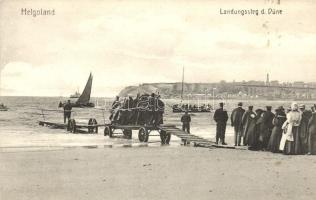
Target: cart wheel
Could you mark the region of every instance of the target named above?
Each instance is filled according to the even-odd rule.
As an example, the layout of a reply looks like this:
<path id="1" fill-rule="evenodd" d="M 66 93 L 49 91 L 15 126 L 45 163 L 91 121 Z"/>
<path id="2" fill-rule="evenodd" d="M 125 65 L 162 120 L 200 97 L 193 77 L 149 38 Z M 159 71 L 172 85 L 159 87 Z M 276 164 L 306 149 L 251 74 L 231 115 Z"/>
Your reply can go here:
<path id="1" fill-rule="evenodd" d="M 148 130 L 144 127 L 143 127 L 139 129 L 138 137 L 140 142 L 148 142 L 149 135 Z"/>
<path id="2" fill-rule="evenodd" d="M 114 137 L 113 136 L 114 129 L 112 129 L 109 125 L 109 133 L 108 133 L 110 138 Z"/>
<path id="3" fill-rule="evenodd" d="M 132 130 L 124 129 L 123 131 L 123 135 L 128 139 L 132 139 Z"/>
<path id="4" fill-rule="evenodd" d="M 88 125 L 93 125 L 93 120 L 91 117 L 88 122 Z M 93 132 L 93 128 L 89 127 L 88 128 L 88 133 L 92 133 Z"/>
<path id="5" fill-rule="evenodd" d="M 69 120 L 69 131 L 73 133 L 77 132 L 76 131 L 76 121 L 74 119 L 70 119 L 72 120 Z"/>
<path id="6" fill-rule="evenodd" d="M 105 136 L 109 135 L 110 131 L 111 131 L 109 126 L 105 126 L 104 131 L 104 136 Z"/>

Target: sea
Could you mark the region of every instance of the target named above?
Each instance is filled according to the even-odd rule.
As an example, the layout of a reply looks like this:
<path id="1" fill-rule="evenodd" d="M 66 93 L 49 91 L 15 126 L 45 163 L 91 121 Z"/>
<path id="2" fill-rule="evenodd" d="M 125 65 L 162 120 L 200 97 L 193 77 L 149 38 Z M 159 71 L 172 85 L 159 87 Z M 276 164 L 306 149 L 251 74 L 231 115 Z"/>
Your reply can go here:
<path id="1" fill-rule="evenodd" d="M 76 134 L 70 133 L 63 129 L 57 129 L 39 125 L 39 120 L 44 120 L 59 123 L 63 123 L 63 113 L 62 109 L 57 107 L 60 101 L 65 101 L 69 98 L 61 97 L 45 97 L 1 96 L 0 103 L 4 103 L 10 110 L 0 112 L 0 152 L 21 151 L 46 150 L 70 148 L 83 147 L 89 148 L 108 147 L 112 148 L 119 147 L 157 147 L 161 146 L 157 131 L 151 132 L 148 143 L 139 143 L 138 138 L 137 131 L 133 131 L 133 135 L 131 141 L 119 136 L 112 139 L 103 135 L 104 127 L 100 127 L 98 134 Z M 87 124 L 90 118 L 95 118 L 99 124 L 104 124 L 109 123 L 109 109 L 113 99 L 109 98 L 95 97 L 90 99 L 97 104 L 96 108 L 73 108 L 72 118 L 78 123 Z M 221 99 L 211 100 L 205 103 L 217 106 L 219 102 L 225 102 L 225 108 L 230 116 L 232 110 L 237 106 L 238 102 L 243 102 L 245 109 L 250 105 L 254 105 L 254 110 L 258 108 L 264 108 L 269 105 L 274 109 L 280 106 L 287 108 L 292 104 L 293 100 L 270 100 L 248 99 L 241 99 L 225 100 Z M 216 125 L 213 119 L 213 112 L 209 113 L 191 113 L 191 133 L 211 140 L 215 140 Z M 179 103 L 178 99 L 162 99 L 165 103 L 164 124 L 174 124 L 181 129 L 181 113 L 173 113 L 171 108 L 173 104 Z M 227 122 L 226 136 L 228 144 L 233 144 L 233 129 L 230 125 L 230 121 Z M 181 146 L 181 140 L 173 135 L 169 146 L 174 147 Z M 300 104 L 305 104 L 308 110 L 315 102 L 313 101 L 295 101 Z M 190 103 L 202 104 L 202 101 L 191 101 Z M 117 129 L 116 134 L 122 131 Z"/>

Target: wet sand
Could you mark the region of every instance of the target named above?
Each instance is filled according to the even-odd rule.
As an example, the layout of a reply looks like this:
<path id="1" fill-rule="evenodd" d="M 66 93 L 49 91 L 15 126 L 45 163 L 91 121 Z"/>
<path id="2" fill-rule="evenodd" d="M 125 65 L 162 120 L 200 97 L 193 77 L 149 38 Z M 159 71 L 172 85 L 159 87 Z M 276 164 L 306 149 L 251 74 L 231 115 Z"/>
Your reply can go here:
<path id="1" fill-rule="evenodd" d="M 316 156 L 286 156 L 264 152 L 253 152 L 245 150 L 213 149 L 178 146 L 155 147 L 107 148 L 78 148 L 25 151 L 13 151 L 0 153 L 0 199 L 244 199 L 291 199 L 295 200 L 302 199 L 316 199 L 316 174 L 315 170 Z"/>

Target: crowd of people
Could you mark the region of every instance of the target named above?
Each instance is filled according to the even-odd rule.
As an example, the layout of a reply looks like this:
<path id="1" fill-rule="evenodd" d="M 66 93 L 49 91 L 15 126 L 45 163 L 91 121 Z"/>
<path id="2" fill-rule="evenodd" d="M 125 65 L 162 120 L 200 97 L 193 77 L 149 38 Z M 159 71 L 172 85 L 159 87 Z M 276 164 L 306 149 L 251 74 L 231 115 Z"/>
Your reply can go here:
<path id="1" fill-rule="evenodd" d="M 142 94 L 144 95 L 137 94 L 134 100 L 131 95 L 127 97 L 121 99 L 118 95 L 115 100 L 112 104 L 110 112 L 111 112 L 110 119 L 112 123 L 123 125 L 158 125 L 163 123 L 164 103 L 160 99 L 160 95 L 153 93 L 151 95 L 147 94 Z"/>
<path id="2" fill-rule="evenodd" d="M 275 109 L 273 114 L 271 106 L 267 106 L 264 110 L 259 108 L 254 111 L 253 106 L 249 106 L 246 112 L 242 107 L 242 103 L 238 103 L 238 107 L 233 110 L 231 114 L 231 124 L 234 128 L 234 138 L 235 146 L 243 145 L 248 147 L 249 150 L 257 150 L 270 151 L 274 153 L 282 152 L 285 154 L 293 155 L 312 154 L 316 154 L 316 112 L 315 114 L 316 105 L 312 106 L 311 110 L 306 109 L 305 105 L 298 105 L 297 103 L 293 102 L 290 108 L 286 110 L 281 106 Z M 216 134 L 216 144 L 220 140 L 224 146 L 225 144 L 225 134 L 228 117 L 227 111 L 223 108 L 224 104 L 220 102 L 220 108 L 215 111 L 214 116 L 217 125 Z"/>

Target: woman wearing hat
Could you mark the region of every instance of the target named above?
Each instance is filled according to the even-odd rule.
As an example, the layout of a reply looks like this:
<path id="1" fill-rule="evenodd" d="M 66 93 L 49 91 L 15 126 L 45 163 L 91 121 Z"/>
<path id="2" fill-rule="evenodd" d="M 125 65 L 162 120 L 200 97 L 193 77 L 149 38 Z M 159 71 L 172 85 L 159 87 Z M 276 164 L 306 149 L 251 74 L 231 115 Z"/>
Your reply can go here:
<path id="1" fill-rule="evenodd" d="M 273 127 L 271 136 L 269 140 L 268 147 L 267 149 L 272 152 L 275 153 L 279 152 L 280 141 L 282 136 L 282 126 L 286 120 L 286 115 L 282 106 L 280 106 L 274 111 L 276 112 L 275 117 L 273 120 L 273 123 L 274 127 Z"/>
<path id="2" fill-rule="evenodd" d="M 301 148 L 299 144 L 296 140 L 297 136 L 299 133 L 299 127 L 301 120 L 301 114 L 298 109 L 298 104 L 294 102 L 293 102 L 291 106 L 291 110 L 287 115 L 287 119 L 283 125 L 282 128 L 284 131 L 280 144 L 280 150 L 282 150 L 284 154 L 291 155 L 296 154 L 300 154 L 301 152 Z"/>

